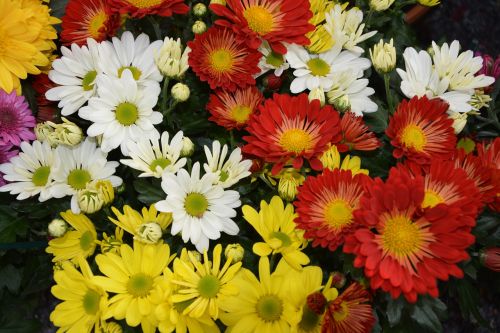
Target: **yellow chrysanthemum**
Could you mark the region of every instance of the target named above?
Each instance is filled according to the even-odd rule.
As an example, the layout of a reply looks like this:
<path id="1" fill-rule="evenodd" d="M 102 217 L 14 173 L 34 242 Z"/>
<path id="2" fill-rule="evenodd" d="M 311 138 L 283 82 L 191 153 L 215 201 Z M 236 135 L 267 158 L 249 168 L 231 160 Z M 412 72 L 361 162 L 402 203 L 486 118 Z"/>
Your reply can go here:
<path id="1" fill-rule="evenodd" d="M 94 253 L 96 246 L 97 234 L 94 226 L 91 220 L 86 216 L 82 214 L 74 214 L 69 210 L 60 214 L 63 219 L 75 229 L 67 232 L 61 237 L 53 239 L 49 242 L 46 252 L 54 255 L 53 262 L 70 260 L 76 264 L 79 257 L 86 258 Z"/>
<path id="2" fill-rule="evenodd" d="M 289 202 L 293 201 L 298 193 L 298 187 L 304 183 L 305 177 L 299 172 L 293 168 L 285 168 L 280 171 L 280 173 L 275 177 L 279 179 L 278 186 L 278 193 L 281 198 Z"/>
<path id="3" fill-rule="evenodd" d="M 62 264 L 62 269 L 54 272 L 54 279 L 56 283 L 51 289 L 52 294 L 63 302 L 57 305 L 50 315 L 50 319 L 56 326 L 60 327 L 56 332 L 90 332 L 95 328 L 95 332 L 100 332 L 100 324 L 101 320 L 106 319 L 104 315 L 107 309 L 107 293 L 92 281 L 93 275 L 91 270 L 86 260 L 79 257 L 78 262 L 80 268 L 79 272 L 71 263 L 67 262 Z"/>
<path id="4" fill-rule="evenodd" d="M 357 174 L 362 174 L 369 175 L 369 170 L 361 168 L 361 159 L 357 156 L 352 156 L 348 155 L 342 160 L 337 148 L 334 144 L 329 149 L 324 152 L 320 158 L 324 168 L 332 170 L 336 169 L 347 170 L 351 170 L 353 176 Z"/>
<path id="5" fill-rule="evenodd" d="M 259 212 L 247 205 L 243 206 L 242 210 L 246 221 L 250 223 L 261 236 L 265 242 L 258 242 L 253 245 L 253 252 L 260 256 L 267 256 L 270 254 L 280 253 L 290 266 L 300 271 L 302 265 L 309 264 L 309 257 L 301 251 L 308 243 L 303 237 L 304 231 L 297 229 L 294 220 L 297 216 L 294 212 L 293 206 L 289 203 L 285 207 L 281 198 L 275 195 L 269 204 L 261 200 Z"/>
<path id="6" fill-rule="evenodd" d="M 115 230 L 115 234 L 113 235 L 108 236 L 105 232 L 103 232 L 102 237 L 104 239 L 96 241 L 100 246 L 101 252 L 102 253 L 113 252 L 111 253 L 119 254 L 120 249 L 122 244 L 123 244 L 123 236 L 124 232 L 122 228 L 116 227 Z"/>
<path id="7" fill-rule="evenodd" d="M 326 18 L 326 13 L 330 12 L 334 7 L 337 1 L 329 0 L 310 0 L 311 10 L 313 13 L 313 17 L 308 21 L 316 27 L 314 31 L 310 32 L 306 35 L 311 41 L 310 45 L 307 46 L 307 49 L 312 53 L 320 53 L 325 52 L 331 49 L 334 45 L 334 41 L 330 33 L 325 29 L 324 25 Z M 347 7 L 348 3 L 342 5 L 343 9 Z"/>

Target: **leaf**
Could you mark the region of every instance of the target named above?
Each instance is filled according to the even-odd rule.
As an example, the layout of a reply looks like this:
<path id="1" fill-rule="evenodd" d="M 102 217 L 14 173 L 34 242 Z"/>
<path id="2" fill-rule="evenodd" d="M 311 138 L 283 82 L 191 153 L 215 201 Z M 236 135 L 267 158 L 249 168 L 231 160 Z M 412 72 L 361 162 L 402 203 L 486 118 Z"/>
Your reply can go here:
<path id="1" fill-rule="evenodd" d="M 430 305 L 423 302 L 418 302 L 420 303 L 415 304 L 411 313 L 411 318 L 415 320 L 418 324 L 424 328 L 428 329 L 429 332 L 442 332 L 442 327 L 440 321 L 438 317 Z"/>
<path id="2" fill-rule="evenodd" d="M 457 280 L 455 284 L 458 295 L 458 300 L 461 311 L 464 318 L 470 318 L 471 314 L 482 326 L 488 326 L 487 322 L 482 316 L 478 309 L 479 309 L 479 294 L 476 288 L 471 284 L 467 278 L 463 278 L 465 279 Z"/>
<path id="3" fill-rule="evenodd" d="M 32 333 L 40 332 L 40 323 L 35 320 L 21 320 L 10 317 L 11 321 L 6 323 L 1 323 L 0 333 L 29 333 L 34 332 Z"/>
<path id="4" fill-rule="evenodd" d="M 4 288 L 5 286 L 11 293 L 15 293 L 18 292 L 21 282 L 21 275 L 18 269 L 17 269 L 12 265 L 9 264 L 1 269 L 0 272 L 0 289 Z"/>
<path id="5" fill-rule="evenodd" d="M 399 298 L 395 300 L 391 298 L 388 302 L 387 309 L 387 316 L 389 323 L 390 326 L 393 327 L 400 323 L 403 311 L 406 303 L 404 299 L 400 296 Z"/>
<path id="6" fill-rule="evenodd" d="M 388 121 L 388 113 L 387 109 L 386 109 L 379 104 L 379 106 L 378 111 L 371 113 L 364 114 L 363 119 L 368 127 L 373 131 L 373 132 L 378 133 L 384 132 L 387 127 Z"/>
<path id="7" fill-rule="evenodd" d="M 159 182 L 160 181 L 156 181 L 157 184 L 153 184 L 146 180 L 142 179 L 138 179 L 133 182 L 134 189 L 139 193 L 138 200 L 145 204 L 149 205 L 157 202 L 165 198 L 165 193 L 161 190 L 161 186 Z"/>

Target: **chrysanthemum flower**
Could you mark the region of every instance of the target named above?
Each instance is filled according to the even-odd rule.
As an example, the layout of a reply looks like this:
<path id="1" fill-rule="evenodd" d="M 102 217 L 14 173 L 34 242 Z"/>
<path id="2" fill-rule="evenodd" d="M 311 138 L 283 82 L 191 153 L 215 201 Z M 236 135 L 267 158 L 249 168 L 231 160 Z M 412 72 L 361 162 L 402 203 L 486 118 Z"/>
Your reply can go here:
<path id="1" fill-rule="evenodd" d="M 311 176 L 307 177 L 305 182 L 299 189 L 298 200 L 294 202 L 298 216 L 295 220 L 298 228 L 305 231 L 304 237 L 308 239 L 312 239 L 312 245 L 327 248 L 331 251 L 335 251 L 344 242 L 345 236 L 351 234 L 356 228 L 353 216 L 353 211 L 360 208 L 360 199 L 364 192 L 363 186 L 367 176 L 360 174 L 353 176 L 350 171 L 340 170 L 336 169 L 332 171 L 327 169 L 320 175 L 316 177 Z"/>
<path id="2" fill-rule="evenodd" d="M 313 53 L 320 53 L 325 52 L 329 50 L 334 46 L 334 42 L 330 34 L 326 30 L 324 25 L 326 17 L 326 13 L 329 13 L 333 8 L 335 4 L 333 1 L 325 0 L 309 0 L 310 4 L 310 8 L 314 16 L 308 21 L 315 26 L 315 30 L 306 34 L 306 37 L 310 39 L 311 43 L 307 47 L 308 50 Z"/>
<path id="3" fill-rule="evenodd" d="M 119 15 L 111 13 L 108 1 L 102 0 L 70 0 L 66 6 L 65 10 L 65 14 L 62 18 L 62 28 L 60 40 L 63 45 L 70 45 L 74 43 L 81 46 L 87 43 L 87 38 L 92 38 L 98 42 L 105 40 L 114 35 L 120 26 L 121 20 Z"/>
<path id="4" fill-rule="evenodd" d="M 0 145 L 0 164 L 3 164 L 9 162 L 12 157 L 16 156 L 19 152 L 18 150 L 12 149 L 14 147 L 11 145 Z M 6 183 L 3 177 L 3 174 L 0 170 L 0 187 L 6 184 Z"/>
<path id="5" fill-rule="evenodd" d="M 363 118 L 356 115 L 350 112 L 347 112 L 342 116 L 340 124 L 341 127 L 342 139 L 337 145 L 340 152 L 344 152 L 350 150 L 368 151 L 375 150 L 381 146 L 380 140 L 376 137 L 374 133 L 369 130 L 368 126 L 364 123 Z"/>
<path id="6" fill-rule="evenodd" d="M 48 121 L 53 121 L 58 113 L 57 105 L 55 102 L 47 100 L 45 95 L 48 90 L 55 87 L 57 85 L 49 79 L 48 74 L 43 73 L 34 77 L 32 86 L 36 93 L 35 95 L 36 99 L 37 107 L 36 119 L 37 123 Z"/>
<path id="7" fill-rule="evenodd" d="M 494 201 L 488 206 L 492 209 L 496 211 L 500 211 L 500 138 L 497 137 L 491 144 L 487 145 L 483 144 L 479 144 L 477 147 L 478 151 L 478 156 L 484 166 L 488 168 L 491 175 L 490 178 L 491 185 L 494 187 Z"/>
<path id="8" fill-rule="evenodd" d="M 403 294 L 408 301 L 414 303 L 419 295 L 430 294 L 433 298 L 438 296 L 437 280 L 446 280 L 451 276 L 461 278 L 464 272 L 457 266 L 460 262 L 468 259 L 467 247 L 474 243 L 474 238 L 466 221 L 460 218 L 461 209 L 455 206 L 441 205 L 421 210 L 425 195 L 424 178 L 420 175 L 413 177 L 397 168 L 392 168 L 385 184 L 378 178 L 367 187 L 360 203 L 360 208 L 354 212 L 355 222 L 363 225 L 354 234 L 347 237 L 342 251 L 352 253 L 356 256 L 354 262 L 355 267 L 364 267 L 364 273 L 370 280 L 370 284 L 373 289 L 381 288 L 395 298 Z"/>
<path id="9" fill-rule="evenodd" d="M 336 145 L 332 145 L 325 151 L 324 151 L 320 158 L 321 163 L 322 162 L 324 169 L 328 169 L 332 170 L 336 169 L 345 170 L 350 170 L 353 176 L 357 174 L 363 174 L 368 175 L 370 170 L 361 168 L 361 158 L 357 156 L 346 155 L 342 161 L 341 156 Z"/>
<path id="10" fill-rule="evenodd" d="M 448 105 L 442 101 L 438 100 L 430 100 L 425 96 L 421 98 L 415 97 L 409 101 L 403 100 L 390 120 L 386 133 L 394 147 L 393 156 L 399 158 L 405 156 L 409 159 L 421 164 L 429 163 L 431 159 L 435 158 L 444 160 L 452 157 L 455 151 L 456 137 L 452 126 L 453 120 L 449 119 L 446 113 Z"/>
<path id="11" fill-rule="evenodd" d="M 33 129 L 35 126 L 35 119 L 31 112 L 24 96 L 17 96 L 15 90 L 8 94 L 4 90 L 0 89 L 0 145 L 14 145 L 19 146 L 22 141 L 34 140 L 35 136 Z"/>
<path id="12" fill-rule="evenodd" d="M 251 86 L 231 92 L 224 90 L 216 90 L 215 93 L 211 94 L 209 102 L 206 107 L 211 114 L 210 120 L 229 130 L 234 129 L 242 129 L 247 123 L 252 114 L 254 114 L 261 103 L 263 99 L 262 93 L 254 86 Z"/>
<path id="13" fill-rule="evenodd" d="M 297 215 L 294 211 L 293 205 L 289 204 L 285 205 L 280 197 L 274 195 L 269 204 L 263 199 L 260 204 L 260 210 L 258 211 L 248 205 L 242 206 L 243 217 L 259 234 L 265 242 L 256 242 L 253 247 L 253 252 L 262 257 L 267 256 L 271 254 L 280 253 L 288 264 L 295 269 L 300 270 L 302 266 L 309 263 L 309 259 L 307 255 L 302 252 L 307 243 L 303 236 L 303 231 L 297 230 L 294 221 Z"/>
<path id="14" fill-rule="evenodd" d="M 294 43 L 300 45 L 306 45 L 310 43 L 309 39 L 305 35 L 314 29 L 314 25 L 309 23 L 312 13 L 309 8 L 310 5 L 308 0 L 234 0 L 227 0 L 226 6 L 218 4 L 212 4 L 210 7 L 215 14 L 224 18 L 215 21 L 215 24 L 226 27 L 230 27 L 238 36 L 239 40 L 244 41 L 253 49 L 257 49 L 261 44 L 263 40 L 267 41 L 273 50 L 280 54 L 285 54 L 287 51 L 283 43 Z"/>
<path id="15" fill-rule="evenodd" d="M 202 34 L 196 35 L 194 41 L 187 42 L 190 49 L 188 64 L 202 81 L 207 81 L 212 89 L 220 88 L 232 91 L 247 85 L 255 85 L 255 78 L 252 76 L 260 71 L 257 65 L 261 56 L 259 52 L 250 49 L 242 42 L 237 40 L 236 35 L 228 29 L 215 27 L 212 27 Z"/>
<path id="16" fill-rule="evenodd" d="M 189 10 L 189 6 L 186 5 L 183 0 L 108 0 L 109 4 L 112 10 L 121 14 L 126 14 L 131 16 L 134 18 L 142 18 L 147 15 L 157 15 L 167 17 L 171 16 L 174 14 L 186 14 Z"/>
<path id="17" fill-rule="evenodd" d="M 260 73 L 257 74 L 256 77 L 260 76 L 264 74 L 270 70 L 273 70 L 273 73 L 276 77 L 280 77 L 283 73 L 283 72 L 289 68 L 289 65 L 284 55 L 278 53 L 272 50 L 272 49 L 265 40 L 257 50 L 262 54 L 258 65 L 260 69 Z"/>
<path id="18" fill-rule="evenodd" d="M 275 94 L 272 99 L 268 99 L 260 108 L 260 112 L 250 119 L 247 129 L 250 135 L 242 138 L 249 143 L 241 149 L 245 153 L 260 158 L 267 162 L 274 163 L 272 171 L 276 175 L 285 164 L 292 163 L 295 168 L 301 169 L 304 159 L 308 160 L 312 168 L 318 170 L 322 170 L 322 165 L 318 158 L 327 147 L 328 143 L 332 142 L 339 138 L 340 129 L 338 113 L 330 106 L 321 107 L 318 100 L 309 101 L 306 93 L 298 96 L 282 95 Z"/>

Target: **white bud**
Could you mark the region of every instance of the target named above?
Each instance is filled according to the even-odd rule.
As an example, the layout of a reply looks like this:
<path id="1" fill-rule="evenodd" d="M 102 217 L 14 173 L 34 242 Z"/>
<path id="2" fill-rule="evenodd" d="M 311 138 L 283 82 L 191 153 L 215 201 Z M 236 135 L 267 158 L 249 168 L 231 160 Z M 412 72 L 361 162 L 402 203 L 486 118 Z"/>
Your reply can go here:
<path id="1" fill-rule="evenodd" d="M 372 9 L 376 11 L 384 11 L 388 9 L 394 2 L 396 0 L 370 0 L 369 4 Z"/>
<path id="2" fill-rule="evenodd" d="M 162 231 L 161 227 L 158 223 L 154 222 L 150 222 L 148 223 L 144 223 L 139 226 L 136 231 L 137 235 L 133 238 L 144 243 L 150 244 L 154 244 L 158 242 L 162 237 Z"/>
<path id="3" fill-rule="evenodd" d="M 322 107 L 325 105 L 325 93 L 322 87 L 317 87 L 310 91 L 309 95 L 308 96 L 310 102 L 315 99 L 319 100 Z"/>
<path id="4" fill-rule="evenodd" d="M 194 15 L 201 17 L 205 15 L 207 11 L 207 8 L 205 4 L 201 3 L 196 3 L 198 4 L 194 5 L 193 10 Z"/>
<path id="5" fill-rule="evenodd" d="M 190 90 L 188 86 L 184 84 L 179 82 L 174 85 L 171 90 L 172 97 L 177 101 L 179 102 L 183 102 L 189 99 L 190 94 Z"/>
<path id="6" fill-rule="evenodd" d="M 391 39 L 389 43 L 386 43 L 381 39 L 378 44 L 374 45 L 373 49 L 369 50 L 372 63 L 377 72 L 382 73 L 388 73 L 392 71 L 395 67 L 396 63 L 396 50 L 393 44 L 393 39 Z"/>
<path id="7" fill-rule="evenodd" d="M 459 134 L 464 128 L 467 122 L 467 117 L 468 117 L 467 113 L 460 113 L 452 111 L 448 111 L 449 117 L 453 120 L 453 124 L 452 126 L 455 132 L 455 134 Z"/>
<path id="8" fill-rule="evenodd" d="M 64 220 L 60 219 L 53 219 L 48 225 L 48 232 L 50 236 L 55 237 L 60 237 L 64 235 L 68 229 L 68 225 L 67 224 Z"/>
<path id="9" fill-rule="evenodd" d="M 188 62 L 188 55 L 190 51 L 190 47 L 186 47 L 183 52 L 181 42 L 179 38 L 175 41 L 173 38 L 165 37 L 163 45 L 160 49 L 159 52 L 155 57 L 155 62 L 158 68 L 163 75 L 170 78 L 177 78 L 182 76 L 186 72 L 189 67 Z"/>
<path id="10" fill-rule="evenodd" d="M 190 138 L 184 136 L 182 140 L 182 146 L 181 153 L 181 157 L 187 157 L 191 156 L 194 152 L 195 147 L 194 144 Z"/>

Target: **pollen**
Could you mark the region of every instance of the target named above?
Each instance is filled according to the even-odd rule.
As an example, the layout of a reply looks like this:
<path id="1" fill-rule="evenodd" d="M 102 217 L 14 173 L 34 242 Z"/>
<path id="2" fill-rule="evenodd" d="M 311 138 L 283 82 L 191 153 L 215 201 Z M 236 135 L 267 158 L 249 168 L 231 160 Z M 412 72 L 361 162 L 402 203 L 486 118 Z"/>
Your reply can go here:
<path id="1" fill-rule="evenodd" d="M 427 139 L 424 132 L 421 127 L 414 124 L 410 124 L 405 127 L 402 131 L 401 136 L 401 141 L 404 146 L 408 148 L 412 148 L 418 152 L 423 152 L 427 143 Z"/>
<path id="2" fill-rule="evenodd" d="M 311 135 L 303 129 L 296 128 L 288 129 L 288 130 L 284 131 L 280 138 L 279 142 L 283 149 L 289 152 L 297 153 L 298 154 L 304 151 L 311 149 L 313 145 L 313 141 Z"/>
<path id="3" fill-rule="evenodd" d="M 266 8 L 257 4 L 256 6 L 251 6 L 244 11 L 243 15 L 247 21 L 249 28 L 256 33 L 261 36 L 263 36 L 271 32 L 273 29 L 274 24 L 273 19 L 273 14 Z"/>

